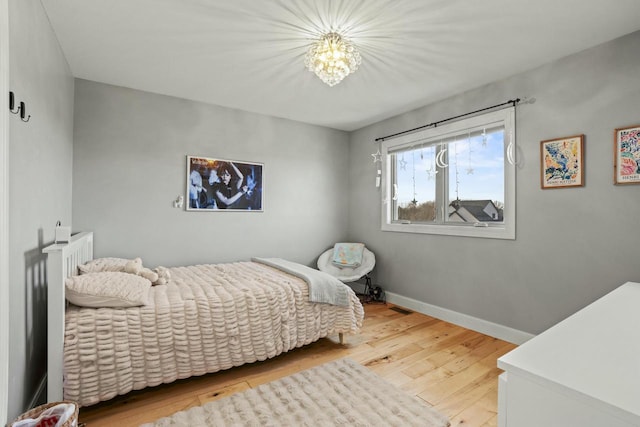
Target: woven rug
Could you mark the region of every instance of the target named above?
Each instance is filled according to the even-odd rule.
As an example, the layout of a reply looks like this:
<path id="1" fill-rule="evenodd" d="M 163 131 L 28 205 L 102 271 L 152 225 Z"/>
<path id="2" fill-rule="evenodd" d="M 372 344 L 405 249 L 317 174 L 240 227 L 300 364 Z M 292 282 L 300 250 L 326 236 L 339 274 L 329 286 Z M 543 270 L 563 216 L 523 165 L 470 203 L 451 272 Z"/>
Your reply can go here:
<path id="1" fill-rule="evenodd" d="M 449 425 L 447 418 L 434 410 L 419 398 L 408 395 L 369 370 L 350 359 L 341 359 L 259 386 L 201 406 L 192 408 L 143 426 L 299 426 L 423 426 L 444 427 Z"/>

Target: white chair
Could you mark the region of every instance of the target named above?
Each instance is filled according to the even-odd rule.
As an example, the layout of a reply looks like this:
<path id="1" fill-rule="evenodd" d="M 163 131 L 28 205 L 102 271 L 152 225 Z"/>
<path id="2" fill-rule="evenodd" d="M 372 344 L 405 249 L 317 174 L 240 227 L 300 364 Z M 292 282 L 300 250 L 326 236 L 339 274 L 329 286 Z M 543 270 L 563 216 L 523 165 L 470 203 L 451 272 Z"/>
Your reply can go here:
<path id="1" fill-rule="evenodd" d="M 363 253 L 363 257 L 361 265 L 357 267 L 339 267 L 332 263 L 334 248 L 331 248 L 321 254 L 318 259 L 317 266 L 319 270 L 331 275 L 346 283 L 355 281 L 365 277 L 365 288 L 364 293 L 366 294 L 372 289 L 371 279 L 368 274 L 372 271 L 375 266 L 375 255 L 365 247 Z"/>

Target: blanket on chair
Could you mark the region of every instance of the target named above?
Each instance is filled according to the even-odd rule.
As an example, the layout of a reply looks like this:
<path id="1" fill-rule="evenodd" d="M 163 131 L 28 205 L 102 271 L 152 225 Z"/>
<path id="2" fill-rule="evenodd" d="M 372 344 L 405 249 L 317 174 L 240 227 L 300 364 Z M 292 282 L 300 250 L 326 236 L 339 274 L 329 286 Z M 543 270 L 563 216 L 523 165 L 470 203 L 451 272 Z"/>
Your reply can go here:
<path id="1" fill-rule="evenodd" d="M 328 274 L 297 263 L 278 258 L 252 258 L 252 261 L 260 263 L 276 268 L 300 278 L 306 281 L 309 286 L 309 302 L 324 303 L 340 306 L 348 306 L 350 300 L 348 287 L 338 279 Z"/>
<path id="2" fill-rule="evenodd" d="M 365 244 L 361 243 L 336 243 L 334 246 L 332 263 L 339 267 L 346 267 L 355 268 L 360 266 L 362 262 Z"/>

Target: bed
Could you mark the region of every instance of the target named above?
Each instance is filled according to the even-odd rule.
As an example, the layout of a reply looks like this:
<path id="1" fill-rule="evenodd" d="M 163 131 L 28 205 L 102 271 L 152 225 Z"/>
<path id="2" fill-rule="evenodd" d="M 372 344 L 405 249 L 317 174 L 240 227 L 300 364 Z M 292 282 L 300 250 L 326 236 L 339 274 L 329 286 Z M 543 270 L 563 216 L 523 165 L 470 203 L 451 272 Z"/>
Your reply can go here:
<path id="1" fill-rule="evenodd" d="M 93 259 L 93 233 L 87 232 L 74 235 L 69 243 L 52 245 L 44 249 L 48 256 L 48 401 L 73 400 L 81 406 L 88 406 L 136 390 L 268 359 L 331 335 L 351 334 L 359 332 L 364 315 L 363 307 L 353 291 L 346 286 L 346 306 L 310 302 L 310 285 L 303 279 L 260 260 L 222 264 L 199 265 L 168 268 L 171 278 L 167 284 L 149 287 L 146 303 L 137 307 L 103 308 L 80 307 L 66 302 L 65 283 L 78 279 L 78 267 Z"/>

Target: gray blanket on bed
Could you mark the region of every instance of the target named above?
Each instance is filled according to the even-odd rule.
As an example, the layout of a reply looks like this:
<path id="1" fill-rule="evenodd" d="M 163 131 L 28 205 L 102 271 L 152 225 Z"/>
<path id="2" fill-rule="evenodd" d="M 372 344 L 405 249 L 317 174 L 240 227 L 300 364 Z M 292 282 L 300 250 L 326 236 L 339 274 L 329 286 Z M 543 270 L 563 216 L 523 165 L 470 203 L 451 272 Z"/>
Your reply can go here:
<path id="1" fill-rule="evenodd" d="M 309 286 L 309 301 L 319 303 L 325 303 L 340 306 L 349 306 L 349 288 L 342 282 L 336 278 L 328 274 L 297 263 L 278 258 L 252 258 L 252 261 L 260 263 L 276 268 L 300 278 L 306 281 Z"/>

